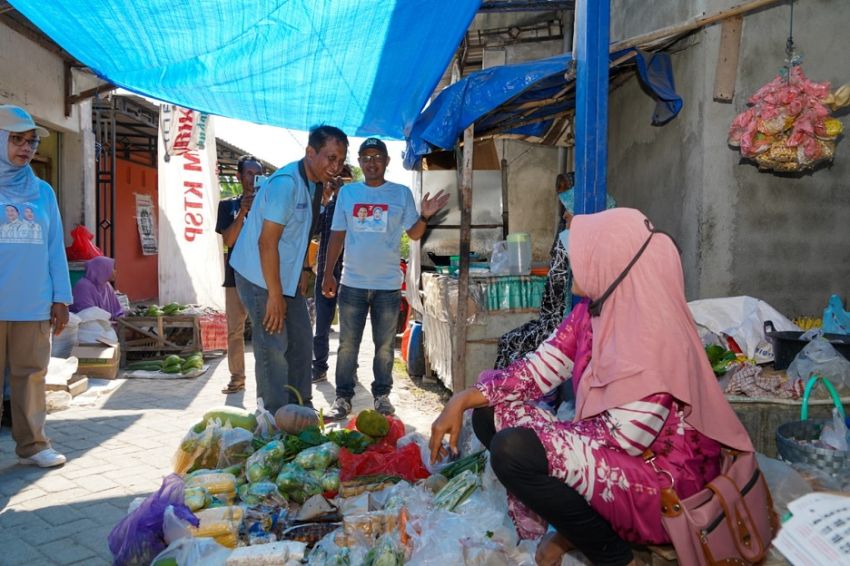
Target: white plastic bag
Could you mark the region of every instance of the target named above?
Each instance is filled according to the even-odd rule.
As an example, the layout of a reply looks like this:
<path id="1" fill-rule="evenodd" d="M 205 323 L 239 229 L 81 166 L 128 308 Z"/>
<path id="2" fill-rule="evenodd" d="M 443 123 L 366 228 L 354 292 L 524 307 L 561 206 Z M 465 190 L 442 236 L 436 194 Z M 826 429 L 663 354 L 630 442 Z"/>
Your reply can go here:
<path id="1" fill-rule="evenodd" d="M 848 429 L 844 422 L 844 419 L 839 412 L 837 408 L 833 408 L 833 414 L 832 423 L 827 423 L 821 432 L 820 439 L 826 445 L 837 450 L 844 451 L 848 451 Z"/>
<path id="2" fill-rule="evenodd" d="M 494 243 L 493 249 L 490 260 L 490 271 L 492 275 L 505 275 L 509 274 L 509 257 L 506 241 L 499 241 Z"/>
<path id="3" fill-rule="evenodd" d="M 51 334 L 51 356 L 57 358 L 69 358 L 73 349 L 78 343 L 79 326 L 81 322 L 81 318 L 74 313 L 70 313 L 68 322 L 60 335 L 56 336 Z"/>
<path id="4" fill-rule="evenodd" d="M 79 326 L 78 335 L 78 343 L 83 344 L 93 344 L 103 340 L 114 343 L 118 341 L 117 335 L 110 322 L 111 317 L 110 313 L 98 307 L 90 307 L 77 313 L 81 321 Z"/>
<path id="5" fill-rule="evenodd" d="M 171 543 L 168 547 L 155 557 L 151 564 L 155 566 L 159 561 L 171 558 L 180 566 L 225 566 L 227 559 L 233 551 L 221 545 L 211 538 L 200 537 L 198 538 L 181 538 Z"/>
<path id="6" fill-rule="evenodd" d="M 193 532 L 189 529 L 190 524 L 186 521 L 178 517 L 174 512 L 173 505 L 167 506 L 163 515 L 163 537 L 167 545 L 173 544 L 173 542 L 182 538 L 191 537 Z"/>
<path id="7" fill-rule="evenodd" d="M 791 363 L 787 370 L 790 379 L 808 381 L 811 375 L 816 374 L 830 381 L 840 396 L 846 394 L 850 389 L 850 362 L 837 351 L 828 340 L 820 336 L 816 336 L 801 350 Z M 819 383 L 818 387 L 822 387 Z"/>

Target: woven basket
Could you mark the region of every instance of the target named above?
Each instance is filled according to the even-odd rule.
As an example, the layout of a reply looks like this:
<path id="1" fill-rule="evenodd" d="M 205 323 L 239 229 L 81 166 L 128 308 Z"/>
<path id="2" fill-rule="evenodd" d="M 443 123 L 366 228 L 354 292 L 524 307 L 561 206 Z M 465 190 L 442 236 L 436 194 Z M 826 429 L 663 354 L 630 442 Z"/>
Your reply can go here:
<path id="1" fill-rule="evenodd" d="M 808 403 L 811 390 L 818 379 L 822 379 L 843 419 L 844 412 L 836 391 L 829 381 L 818 376 L 812 376 L 806 386 L 801 409 L 801 420 L 780 425 L 776 432 L 776 441 L 777 449 L 780 459 L 790 463 L 805 464 L 836 477 L 844 477 L 850 469 L 850 451 L 843 451 L 815 446 L 813 442 L 818 440 L 824 427 L 831 419 L 808 420 Z"/>

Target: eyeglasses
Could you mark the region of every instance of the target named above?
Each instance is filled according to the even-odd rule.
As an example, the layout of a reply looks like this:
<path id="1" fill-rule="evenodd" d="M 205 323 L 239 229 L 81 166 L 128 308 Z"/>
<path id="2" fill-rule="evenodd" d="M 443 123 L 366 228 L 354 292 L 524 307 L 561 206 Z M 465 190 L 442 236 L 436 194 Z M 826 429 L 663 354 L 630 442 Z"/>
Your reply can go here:
<path id="1" fill-rule="evenodd" d="M 9 136 L 9 140 L 14 146 L 18 147 L 22 147 L 27 144 L 34 150 L 38 148 L 41 140 L 37 137 L 33 138 L 27 138 L 22 135 L 11 133 Z"/>
<path id="2" fill-rule="evenodd" d="M 386 155 L 366 155 L 359 157 L 359 161 L 364 164 L 368 164 L 374 162 L 380 164 L 384 163 L 386 160 Z"/>
<path id="3" fill-rule="evenodd" d="M 670 238 L 677 250 L 681 255 L 681 250 L 673 237 L 665 231 L 659 230 L 654 228 L 649 220 L 645 218 L 644 222 L 650 234 L 639 250 L 617 278 L 613 281 L 606 291 L 597 299 L 591 302 L 588 306 L 589 313 L 594 317 L 600 316 L 603 304 L 616 288 L 626 277 L 631 269 L 647 248 L 653 236 L 659 233 L 665 235 Z"/>

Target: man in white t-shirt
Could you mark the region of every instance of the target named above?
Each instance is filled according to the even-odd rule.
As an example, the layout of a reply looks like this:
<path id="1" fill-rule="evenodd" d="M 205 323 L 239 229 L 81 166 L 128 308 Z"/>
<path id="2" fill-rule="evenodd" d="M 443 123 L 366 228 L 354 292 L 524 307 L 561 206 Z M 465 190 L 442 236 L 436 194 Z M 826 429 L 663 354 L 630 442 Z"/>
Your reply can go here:
<path id="1" fill-rule="evenodd" d="M 449 195 L 441 191 L 432 198 L 427 193 L 423 198 L 418 212 L 410 189 L 406 186 L 386 181 L 384 177 L 389 160 L 386 144 L 375 138 L 368 138 L 360 147 L 358 159 L 366 181 L 347 185 L 339 195 L 334 214 L 324 271 L 322 292 L 327 298 L 337 295 L 337 282 L 332 270 L 344 245 L 343 267 L 338 297 L 340 328 L 340 342 L 336 364 L 336 399 L 328 418 L 338 420 L 350 414 L 356 379 L 357 359 L 367 315 L 371 318 L 372 334 L 375 350 L 372 390 L 375 409 L 384 414 L 394 414 L 394 408 L 389 398 L 392 385 L 393 345 L 400 307 L 402 276 L 400 264 L 400 246 L 402 231 L 406 232 L 411 240 L 419 240 L 426 231 L 428 219 L 446 205 Z"/>

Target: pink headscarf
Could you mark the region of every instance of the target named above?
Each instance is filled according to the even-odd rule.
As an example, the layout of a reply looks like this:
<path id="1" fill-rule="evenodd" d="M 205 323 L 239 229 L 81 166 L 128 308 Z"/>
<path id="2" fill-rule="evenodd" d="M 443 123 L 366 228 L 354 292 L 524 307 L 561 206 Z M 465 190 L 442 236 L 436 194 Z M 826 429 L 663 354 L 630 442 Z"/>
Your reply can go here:
<path id="1" fill-rule="evenodd" d="M 707 436 L 727 446 L 744 451 L 752 451 L 753 447 L 748 435 L 723 395 L 709 364 L 685 300 L 683 274 L 678 251 L 669 236 L 656 233 L 643 253 L 626 276 L 603 304 L 600 316 L 592 318 L 593 338 L 591 363 L 580 382 L 577 397 L 577 419 L 586 418 L 656 393 L 667 392 L 686 405 L 685 421 Z M 599 298 L 629 263 L 650 235 L 643 213 L 633 209 L 618 208 L 590 215 L 576 215 L 572 221 L 569 245 L 569 256 L 576 284 L 591 299 Z"/>

